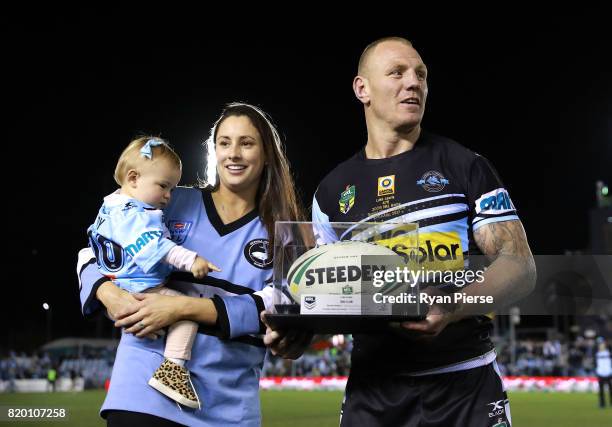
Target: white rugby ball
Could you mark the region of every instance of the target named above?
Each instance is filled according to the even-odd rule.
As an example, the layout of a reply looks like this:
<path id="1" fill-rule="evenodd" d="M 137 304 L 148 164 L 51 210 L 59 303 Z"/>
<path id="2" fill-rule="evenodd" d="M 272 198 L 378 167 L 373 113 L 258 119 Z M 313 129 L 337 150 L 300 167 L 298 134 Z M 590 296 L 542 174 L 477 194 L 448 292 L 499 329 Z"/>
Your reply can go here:
<path id="1" fill-rule="evenodd" d="M 319 246 L 308 251 L 294 261 L 287 274 L 287 281 L 290 294 L 298 304 L 302 294 L 312 294 L 316 295 L 325 294 L 331 295 L 362 294 L 362 283 L 370 283 L 375 270 L 388 270 L 403 265 L 403 259 L 389 248 L 377 244 L 354 241 L 343 241 L 335 243 Z M 362 264 L 362 256 L 386 256 L 373 265 Z"/>

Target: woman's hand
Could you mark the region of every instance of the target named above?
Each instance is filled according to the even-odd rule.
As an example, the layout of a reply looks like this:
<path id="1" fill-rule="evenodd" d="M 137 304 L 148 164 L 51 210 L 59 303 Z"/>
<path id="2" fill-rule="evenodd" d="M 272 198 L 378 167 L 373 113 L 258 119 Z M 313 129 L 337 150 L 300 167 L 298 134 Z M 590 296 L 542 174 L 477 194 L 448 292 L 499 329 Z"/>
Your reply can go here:
<path id="1" fill-rule="evenodd" d="M 101 284 L 96 293 L 97 299 L 106 307 L 108 316 L 115 321 L 122 317 L 130 315 L 138 311 L 140 302 L 134 295 L 120 288 L 110 281 Z M 164 330 L 159 330 L 147 334 L 146 337 L 150 339 L 156 339 L 164 335 Z"/>
<path id="2" fill-rule="evenodd" d="M 133 313 L 137 310 L 137 306 L 138 300 L 131 294 L 115 285 L 112 281 L 108 281 L 99 286 L 96 292 L 97 299 L 106 307 L 108 315 L 112 320 L 118 320 L 118 314 Z"/>
<path id="3" fill-rule="evenodd" d="M 295 360 L 301 356 L 311 343 L 313 336 L 313 334 L 309 332 L 299 331 L 290 331 L 286 332 L 273 330 L 266 322 L 265 315 L 268 311 L 262 311 L 260 314 L 260 318 L 266 327 L 266 332 L 264 338 L 264 344 L 270 348 L 272 354 L 280 356 L 287 359 L 291 359 Z"/>
<path id="4" fill-rule="evenodd" d="M 136 310 L 131 309 L 134 307 L 126 307 L 126 310 L 118 313 L 117 321 L 115 323 L 115 327 L 126 327 L 125 332 L 133 334 L 138 337 L 141 338 L 153 333 L 159 334 L 160 330 L 165 327 L 183 319 L 182 309 L 186 304 L 186 297 L 182 296 L 168 296 L 155 293 L 148 293 L 144 294 L 136 294 L 130 295 L 137 300 L 136 306 Z"/>

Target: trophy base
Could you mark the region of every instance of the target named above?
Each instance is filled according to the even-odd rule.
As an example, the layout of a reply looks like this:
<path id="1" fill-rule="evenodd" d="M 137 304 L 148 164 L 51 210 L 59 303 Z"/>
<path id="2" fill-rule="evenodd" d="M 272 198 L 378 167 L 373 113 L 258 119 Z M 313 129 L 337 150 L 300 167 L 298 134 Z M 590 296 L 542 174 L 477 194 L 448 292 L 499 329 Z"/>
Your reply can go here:
<path id="1" fill-rule="evenodd" d="M 374 333 L 389 329 L 389 323 L 393 322 L 416 321 L 425 319 L 425 315 L 321 315 L 315 314 L 311 315 L 289 314 L 265 314 L 266 321 L 273 329 L 287 331 L 291 330 L 304 331 L 321 334 L 341 334 L 364 333 Z"/>

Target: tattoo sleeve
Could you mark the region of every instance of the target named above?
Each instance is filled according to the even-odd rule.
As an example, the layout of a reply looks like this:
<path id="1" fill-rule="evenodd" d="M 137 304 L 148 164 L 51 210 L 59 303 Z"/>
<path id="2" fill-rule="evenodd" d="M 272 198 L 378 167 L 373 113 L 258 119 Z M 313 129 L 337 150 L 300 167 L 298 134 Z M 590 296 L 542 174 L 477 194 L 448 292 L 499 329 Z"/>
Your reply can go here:
<path id="1" fill-rule="evenodd" d="M 531 253 L 524 230 L 520 221 L 504 221 L 487 224 L 477 229 L 474 233 L 474 238 L 476 243 L 486 257 L 487 256 L 490 260 L 494 260 L 501 256 L 507 256 L 519 259 L 527 260 L 532 259 Z"/>

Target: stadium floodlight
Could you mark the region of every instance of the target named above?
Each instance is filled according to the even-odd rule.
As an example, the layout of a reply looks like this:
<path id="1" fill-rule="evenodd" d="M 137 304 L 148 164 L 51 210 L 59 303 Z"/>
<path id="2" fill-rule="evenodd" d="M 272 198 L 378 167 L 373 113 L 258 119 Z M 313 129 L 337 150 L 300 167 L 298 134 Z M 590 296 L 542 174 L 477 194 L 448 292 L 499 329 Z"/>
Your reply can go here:
<path id="1" fill-rule="evenodd" d="M 516 325 L 520 324 L 520 308 L 515 306 L 510 308 L 510 313 L 511 317 L 510 319 L 512 323 L 512 324 Z"/>
<path id="2" fill-rule="evenodd" d="M 46 302 L 45 301 L 42 305 L 42 306 L 46 313 L 46 341 L 50 343 L 52 336 L 52 308 L 50 304 Z"/>
<path id="3" fill-rule="evenodd" d="M 516 331 L 515 327 L 520 323 L 520 308 L 516 306 L 510 308 L 509 328 L 510 340 L 510 362 L 512 366 L 516 366 L 517 356 Z"/>
<path id="4" fill-rule="evenodd" d="M 610 198 L 609 189 L 608 185 L 600 180 L 596 182 L 596 187 L 597 207 L 601 208 L 606 207 L 612 206 L 612 199 Z"/>

